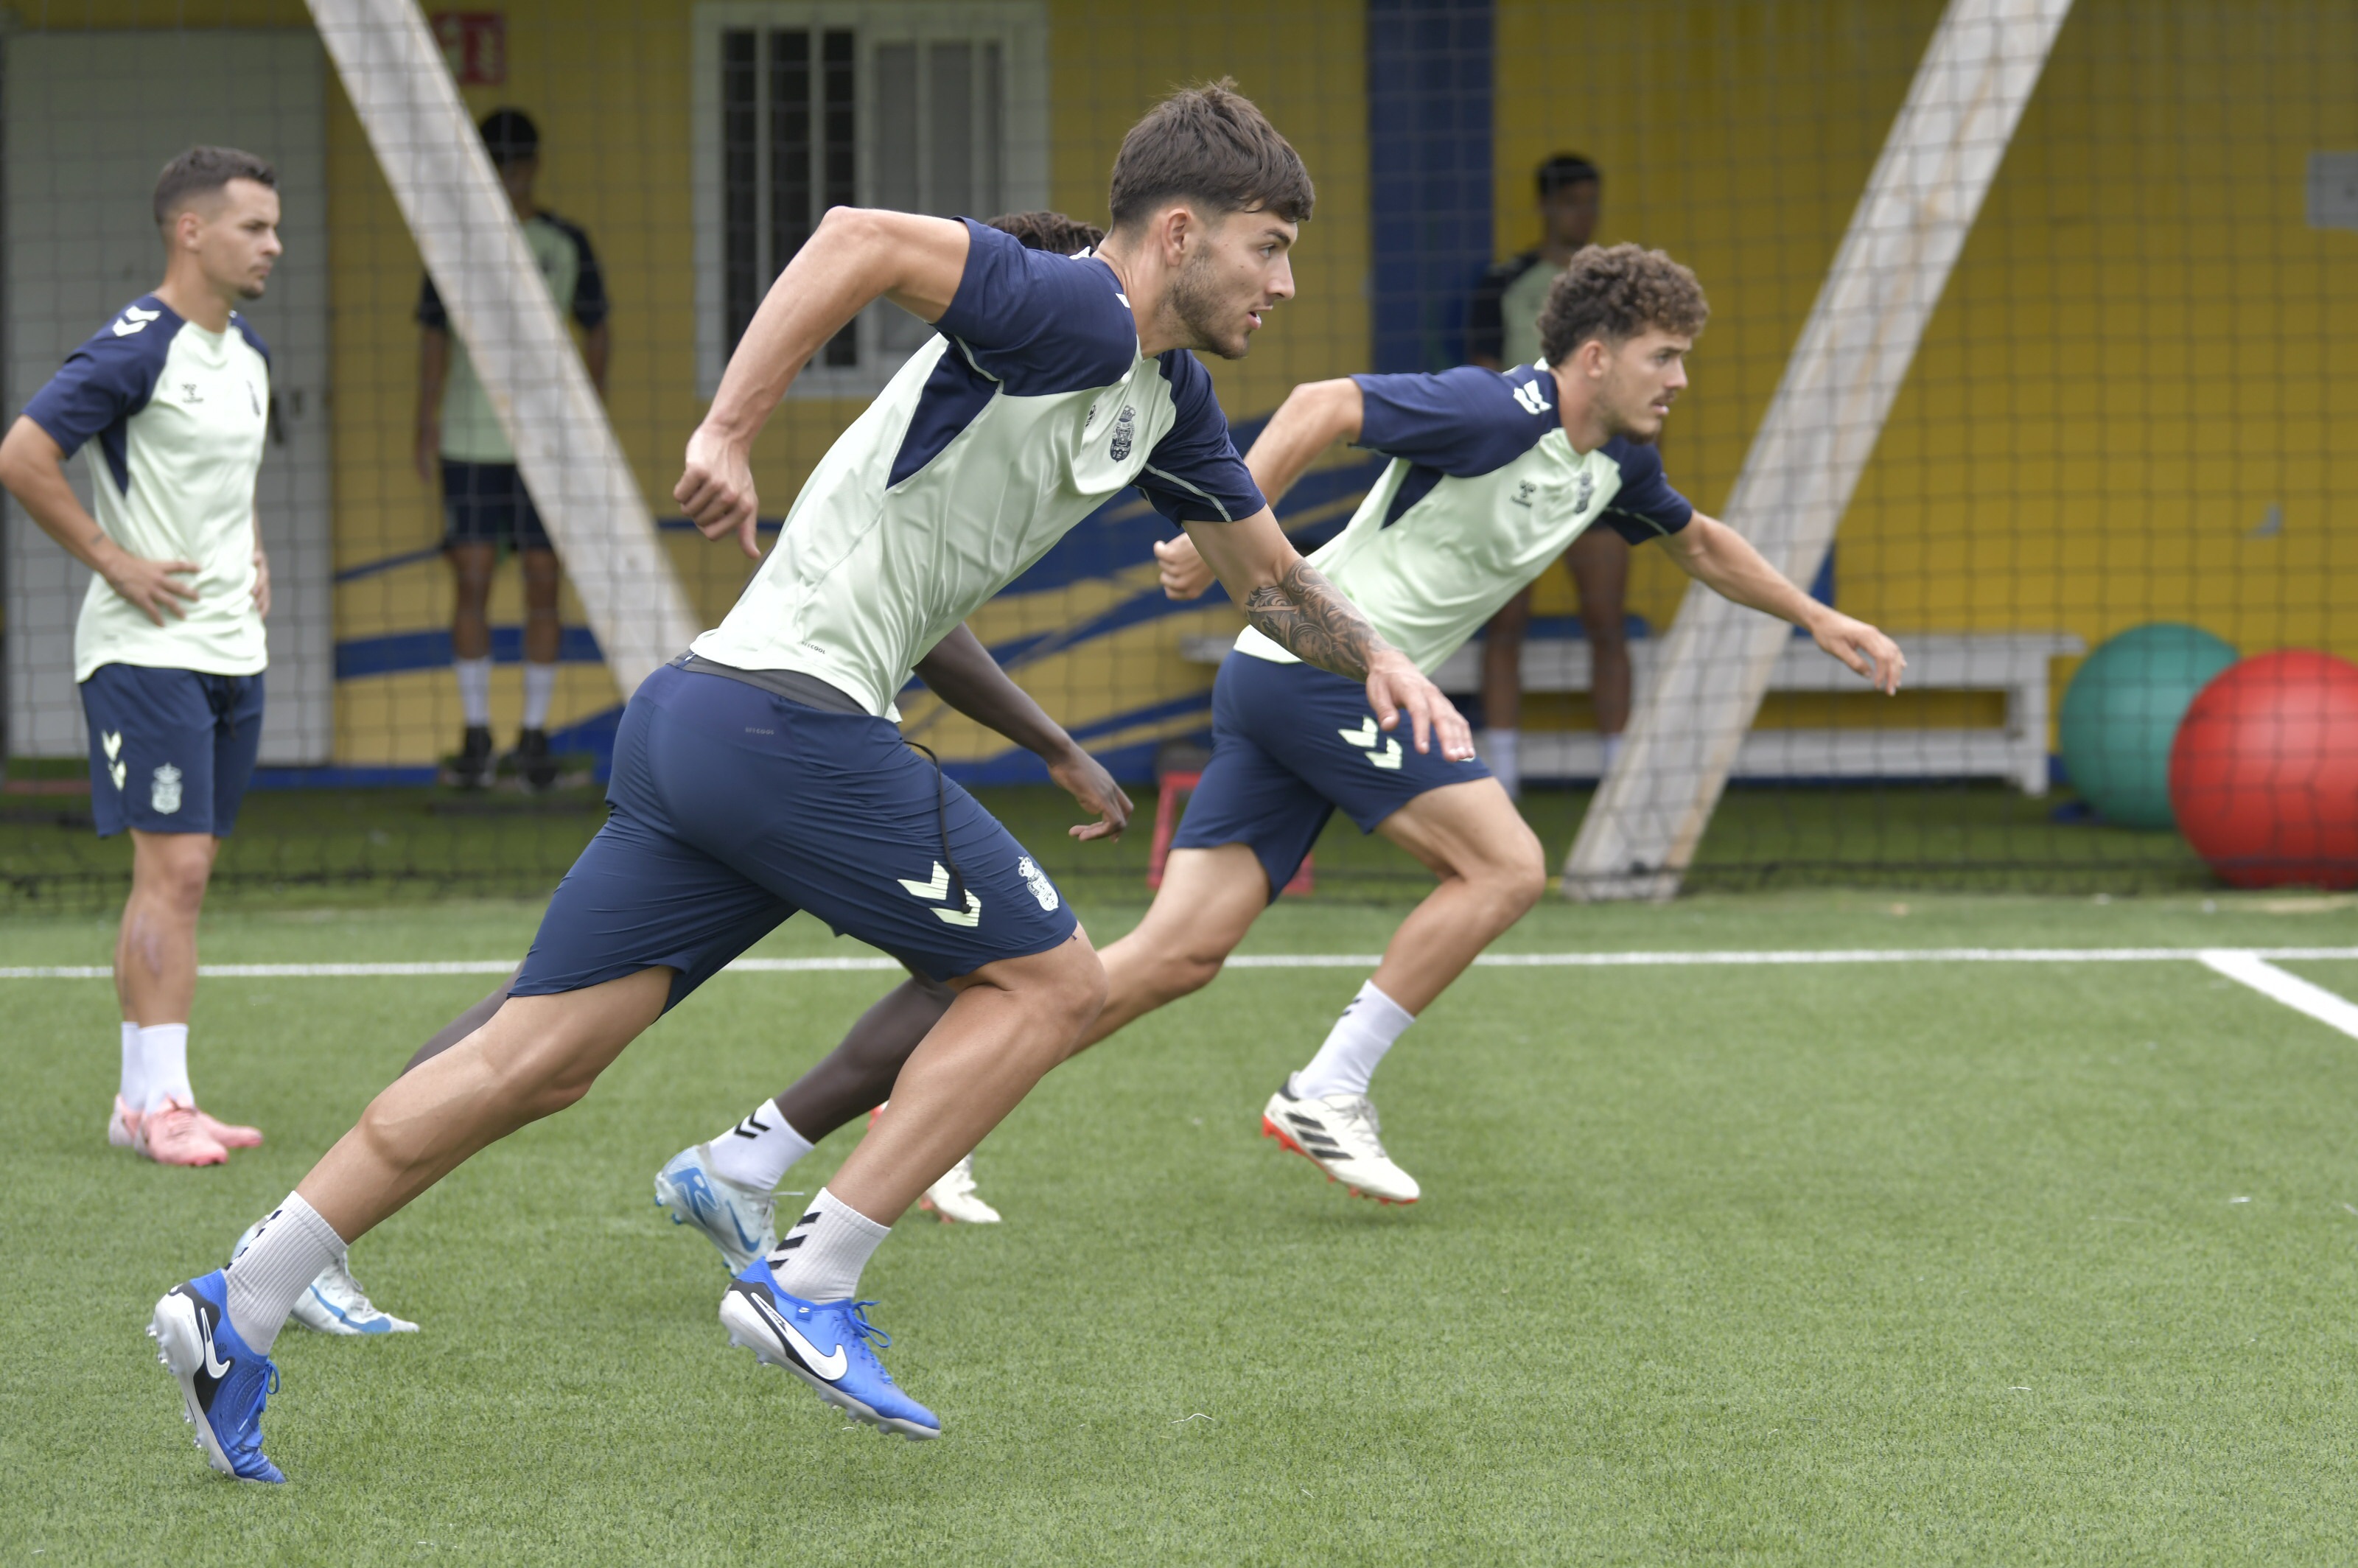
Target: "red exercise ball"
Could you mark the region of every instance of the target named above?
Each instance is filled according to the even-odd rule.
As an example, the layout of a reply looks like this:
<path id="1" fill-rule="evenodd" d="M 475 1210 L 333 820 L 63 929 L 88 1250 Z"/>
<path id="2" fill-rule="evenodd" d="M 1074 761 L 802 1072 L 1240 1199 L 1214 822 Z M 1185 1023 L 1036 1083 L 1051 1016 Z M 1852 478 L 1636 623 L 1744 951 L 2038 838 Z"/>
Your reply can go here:
<path id="1" fill-rule="evenodd" d="M 2358 665 L 2317 651 L 2288 650 L 2245 658 L 2217 676 L 2195 697 L 2176 733 L 2170 752 L 2169 795 L 2177 825 L 2196 850 L 2229 884 L 2243 887 L 2307 884 L 2335 889 L 2358 888 Z"/>

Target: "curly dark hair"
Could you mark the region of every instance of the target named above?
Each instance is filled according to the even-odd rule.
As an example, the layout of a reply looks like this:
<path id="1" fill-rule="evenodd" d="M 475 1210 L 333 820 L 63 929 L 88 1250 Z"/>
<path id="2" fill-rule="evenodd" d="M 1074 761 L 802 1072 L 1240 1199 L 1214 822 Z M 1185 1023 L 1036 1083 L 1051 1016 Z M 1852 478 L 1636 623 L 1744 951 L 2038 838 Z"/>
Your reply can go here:
<path id="1" fill-rule="evenodd" d="M 1052 210 L 999 215 L 988 221 L 988 226 L 1018 239 L 1025 247 L 1068 256 L 1103 243 L 1103 230 Z"/>
<path id="2" fill-rule="evenodd" d="M 1662 252 L 1626 243 L 1609 247 L 1585 246 L 1551 287 L 1538 323 L 1542 351 L 1550 365 L 1557 363 L 1592 338 L 1617 344 L 1653 328 L 1692 338 L 1700 334 L 1708 319 L 1709 305 L 1694 273 Z"/>

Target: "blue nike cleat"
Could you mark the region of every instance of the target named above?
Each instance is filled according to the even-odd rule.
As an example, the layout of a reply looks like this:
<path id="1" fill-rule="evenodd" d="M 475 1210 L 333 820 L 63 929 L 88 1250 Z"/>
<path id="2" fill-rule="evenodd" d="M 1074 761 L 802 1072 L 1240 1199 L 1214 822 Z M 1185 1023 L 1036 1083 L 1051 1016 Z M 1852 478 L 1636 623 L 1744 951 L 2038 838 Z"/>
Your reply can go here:
<path id="1" fill-rule="evenodd" d="M 674 1225 L 692 1224 L 721 1251 L 732 1274 L 763 1259 L 779 1245 L 774 1224 L 774 1199 L 772 1194 L 756 1192 L 713 1173 L 708 1162 L 709 1144 L 698 1144 L 680 1152 L 656 1173 L 654 1203 L 671 1213 Z"/>
<path id="2" fill-rule="evenodd" d="M 196 1430 L 195 1441 L 215 1470 L 239 1480 L 281 1484 L 286 1477 L 262 1452 L 259 1422 L 269 1394 L 276 1391 L 278 1378 L 274 1363 L 247 1346 L 228 1320 L 224 1276 L 218 1271 L 172 1288 L 157 1303 L 147 1332 L 158 1344 L 158 1358 L 179 1384 L 185 1405 L 184 1417 Z"/>
<path id="3" fill-rule="evenodd" d="M 869 1302 L 811 1303 L 779 1290 L 766 1260 L 758 1259 L 731 1281 L 718 1314 L 732 1345 L 752 1348 L 759 1361 L 779 1366 L 808 1384 L 823 1400 L 844 1410 L 852 1419 L 914 1440 L 932 1439 L 941 1433 L 937 1417 L 903 1393 L 867 1343 L 890 1346 L 890 1336 L 869 1323 L 863 1312 Z"/>

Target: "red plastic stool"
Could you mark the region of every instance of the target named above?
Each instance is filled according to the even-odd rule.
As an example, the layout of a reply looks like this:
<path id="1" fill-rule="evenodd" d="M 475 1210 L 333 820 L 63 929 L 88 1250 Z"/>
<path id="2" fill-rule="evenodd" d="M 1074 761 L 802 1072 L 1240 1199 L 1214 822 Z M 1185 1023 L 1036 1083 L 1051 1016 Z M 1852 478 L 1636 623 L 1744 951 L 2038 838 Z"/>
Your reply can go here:
<path id="1" fill-rule="evenodd" d="M 1160 889 L 1164 868 L 1178 818 L 1180 797 L 1192 793 L 1200 784 L 1201 771 L 1169 772 L 1159 776 L 1159 795 L 1146 882 L 1150 889 Z M 1309 894 L 1314 890 L 1314 859 L 1306 853 L 1294 875 L 1281 891 L 1282 894 Z"/>

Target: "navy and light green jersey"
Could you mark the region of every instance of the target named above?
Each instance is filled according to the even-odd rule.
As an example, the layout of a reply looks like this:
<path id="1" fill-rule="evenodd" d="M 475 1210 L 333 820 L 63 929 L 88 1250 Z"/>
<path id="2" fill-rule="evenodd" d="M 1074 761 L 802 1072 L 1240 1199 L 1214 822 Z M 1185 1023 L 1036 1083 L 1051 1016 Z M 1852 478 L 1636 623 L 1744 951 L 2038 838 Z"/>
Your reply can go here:
<path id="1" fill-rule="evenodd" d="M 108 663 L 249 676 L 267 665 L 263 622 L 253 601 L 255 484 L 268 427 L 269 364 L 266 348 L 243 318 L 233 312 L 226 330 L 215 334 L 188 322 L 152 294 L 135 301 L 74 352 L 22 411 L 70 454 L 95 439 L 91 470 L 94 516 L 112 541 L 135 557 L 193 562 L 197 572 L 178 579 L 197 596 L 158 626 L 99 577 L 92 579 L 75 633 L 75 679 L 81 682 Z"/>
<path id="2" fill-rule="evenodd" d="M 525 239 L 560 315 L 568 314 L 586 330 L 595 329 L 608 319 L 608 302 L 600 269 L 583 230 L 547 212 L 536 212 L 521 225 Z M 515 456 L 462 341 L 454 333 L 440 412 L 440 456 L 453 461 L 514 464 Z M 449 331 L 449 319 L 430 276 L 424 280 L 415 319 L 422 326 Z"/>
<path id="3" fill-rule="evenodd" d="M 1240 521 L 1266 504 L 1235 449 L 1206 369 L 1186 351 L 1141 355 L 1131 308 L 1112 269 L 1086 253 L 1071 258 L 1027 249 L 1012 238 L 968 220 L 969 253 L 959 286 L 933 341 L 916 352 L 817 464 L 790 509 L 777 543 L 722 625 L 696 640 L 697 654 L 743 670 L 796 670 L 829 683 L 882 717 L 918 659 L 1097 507 L 1133 484 L 1173 523 Z"/>
<path id="4" fill-rule="evenodd" d="M 1530 362 L 1543 355 L 1537 324 L 1548 294 L 1564 267 L 1548 263 L 1541 251 L 1536 248 L 1488 267 L 1469 306 L 1466 351 L 1469 357 L 1489 359 L 1505 367 Z"/>
<path id="5" fill-rule="evenodd" d="M 1693 516 L 1693 506 L 1668 485 L 1655 449 L 1618 438 L 1585 454 L 1574 449 L 1563 429 L 1552 374 L 1535 363 L 1500 373 L 1467 366 L 1439 373 L 1357 376 L 1365 406 L 1358 444 L 1394 459 L 1343 531 L 1308 559 L 1364 612 L 1379 633 L 1430 675 L 1589 526 L 1601 521 L 1634 543 L 1678 532 Z M 1249 627 L 1238 639 L 1238 651 L 1281 663 L 1294 656 Z"/>

